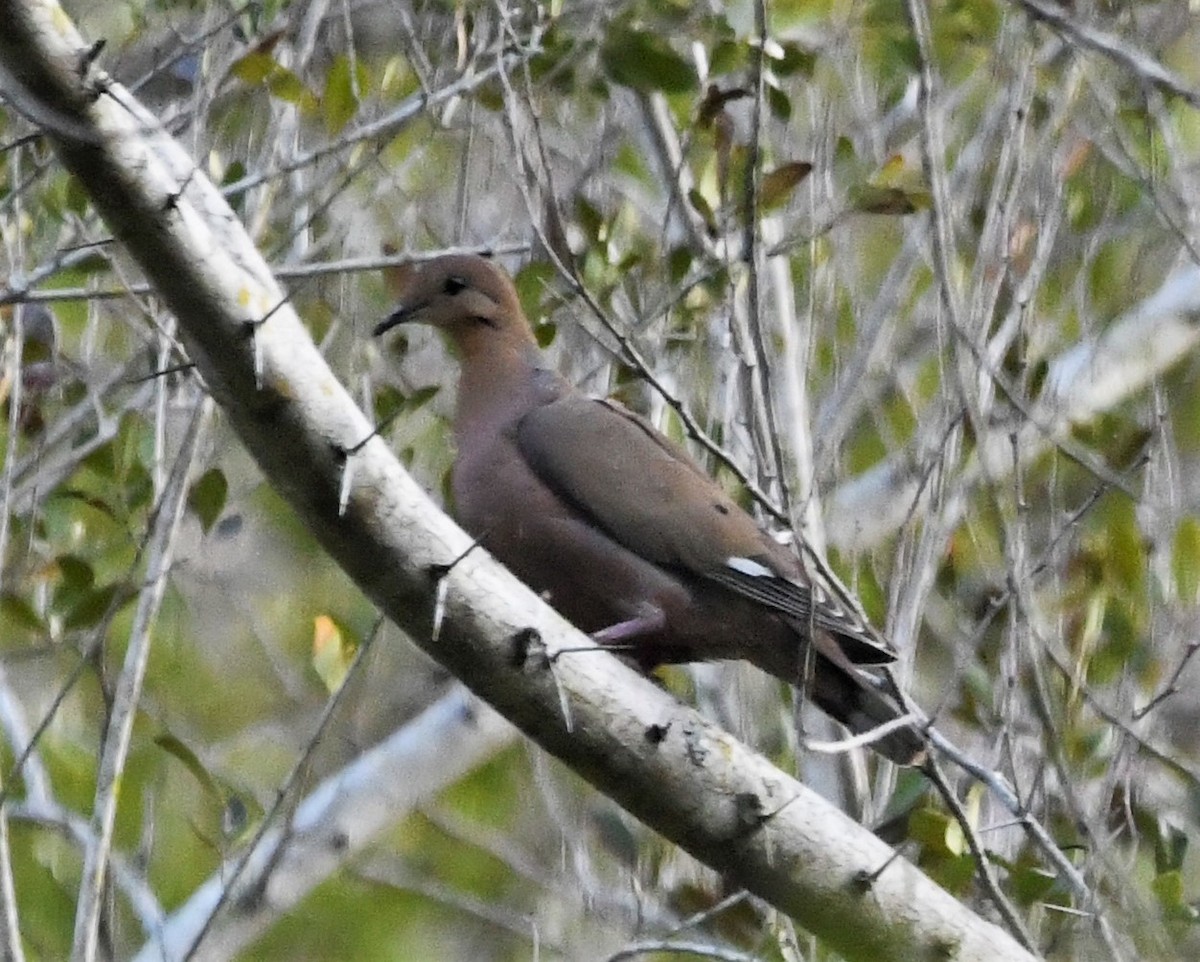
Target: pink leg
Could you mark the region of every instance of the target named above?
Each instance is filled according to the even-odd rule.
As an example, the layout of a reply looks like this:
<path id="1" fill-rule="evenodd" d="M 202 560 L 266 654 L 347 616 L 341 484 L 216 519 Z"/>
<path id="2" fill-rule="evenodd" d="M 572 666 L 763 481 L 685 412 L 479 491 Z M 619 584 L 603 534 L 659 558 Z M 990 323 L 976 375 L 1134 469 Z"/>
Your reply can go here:
<path id="1" fill-rule="evenodd" d="M 655 606 L 646 606 L 646 610 L 634 618 L 614 624 L 593 633 L 592 638 L 600 644 L 616 644 L 658 632 L 666 627 L 666 618 L 662 609 Z"/>

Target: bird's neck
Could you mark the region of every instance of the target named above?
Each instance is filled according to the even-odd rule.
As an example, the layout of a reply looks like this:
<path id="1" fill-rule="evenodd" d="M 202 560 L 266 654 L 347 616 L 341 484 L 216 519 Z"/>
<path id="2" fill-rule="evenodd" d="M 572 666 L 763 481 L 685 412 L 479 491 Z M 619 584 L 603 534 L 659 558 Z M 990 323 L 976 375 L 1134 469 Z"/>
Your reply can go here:
<path id="1" fill-rule="evenodd" d="M 492 344 L 486 352 L 466 352 L 463 357 L 455 421 L 455 433 L 460 449 L 468 437 L 476 441 L 497 435 L 509 428 L 527 411 L 551 398 L 546 394 L 558 380 L 557 376 L 545 370 L 544 358 L 531 340 Z"/>

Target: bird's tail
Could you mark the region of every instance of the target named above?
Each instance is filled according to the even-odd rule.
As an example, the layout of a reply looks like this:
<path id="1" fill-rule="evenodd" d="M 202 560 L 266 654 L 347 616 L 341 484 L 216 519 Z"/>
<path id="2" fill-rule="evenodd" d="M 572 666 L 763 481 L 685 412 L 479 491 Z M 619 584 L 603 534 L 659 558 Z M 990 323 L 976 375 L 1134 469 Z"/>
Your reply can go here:
<path id="1" fill-rule="evenodd" d="M 898 702 L 871 685 L 836 646 L 836 642 L 818 646 L 829 651 L 812 650 L 810 658 L 803 643 L 784 651 L 778 646 L 755 646 L 742 654 L 760 668 L 798 688 L 802 679 L 806 679 L 803 689 L 819 708 L 844 725 L 855 735 L 865 734 L 904 717 L 906 713 Z M 919 723 L 912 722 L 881 735 L 869 745 L 894 762 L 904 765 L 919 765 L 923 761 L 927 747 L 927 740 Z"/>
<path id="2" fill-rule="evenodd" d="M 807 689 L 814 702 L 825 712 L 843 724 L 855 734 L 865 734 L 904 717 L 906 713 L 899 705 L 860 677 L 856 669 L 841 667 L 817 653 L 812 668 L 812 679 Z M 927 741 L 918 723 L 910 722 L 883 734 L 870 745 L 890 760 L 903 765 L 918 765 L 923 761 L 927 748 Z"/>

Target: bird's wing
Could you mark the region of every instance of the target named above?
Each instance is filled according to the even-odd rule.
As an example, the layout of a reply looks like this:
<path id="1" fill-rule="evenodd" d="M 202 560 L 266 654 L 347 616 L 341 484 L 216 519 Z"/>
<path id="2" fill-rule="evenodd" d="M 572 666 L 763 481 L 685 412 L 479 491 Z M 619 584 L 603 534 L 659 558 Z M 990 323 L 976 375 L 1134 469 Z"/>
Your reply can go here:
<path id="1" fill-rule="evenodd" d="M 822 585 L 821 580 L 806 578 L 802 581 L 776 575 L 764 568 L 759 570 L 755 562 L 744 559 L 707 574 L 710 579 L 783 614 L 792 625 L 806 637 L 814 634 L 814 628 L 823 630 L 837 636 L 839 648 L 851 664 L 864 666 L 889 664 L 897 658 L 896 650 L 877 633 L 856 609 L 843 603 Z"/>
<path id="2" fill-rule="evenodd" d="M 572 394 L 528 412 L 519 422 L 516 435 L 518 449 L 533 471 L 563 500 L 619 544 L 657 565 L 686 571 L 763 605 L 790 621 L 806 636 L 815 625 L 851 643 L 843 648 L 850 661 L 860 664 L 887 663 L 895 658 L 893 651 L 853 612 L 834 602 L 828 592 L 818 589 L 815 607 L 813 590 L 796 560 L 766 534 L 755 521 L 678 446 L 643 419 L 616 402 Z"/>

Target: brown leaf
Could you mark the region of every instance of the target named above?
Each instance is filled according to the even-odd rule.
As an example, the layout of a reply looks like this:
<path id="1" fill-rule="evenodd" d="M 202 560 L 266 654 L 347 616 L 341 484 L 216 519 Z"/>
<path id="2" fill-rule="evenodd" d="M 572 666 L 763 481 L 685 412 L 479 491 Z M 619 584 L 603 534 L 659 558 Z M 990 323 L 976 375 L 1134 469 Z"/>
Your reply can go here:
<path id="1" fill-rule="evenodd" d="M 784 202 L 788 196 L 808 175 L 812 169 L 812 163 L 801 161 L 792 161 L 784 164 L 765 174 L 762 179 L 760 191 L 760 203 L 763 208 L 771 208 Z"/>

